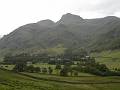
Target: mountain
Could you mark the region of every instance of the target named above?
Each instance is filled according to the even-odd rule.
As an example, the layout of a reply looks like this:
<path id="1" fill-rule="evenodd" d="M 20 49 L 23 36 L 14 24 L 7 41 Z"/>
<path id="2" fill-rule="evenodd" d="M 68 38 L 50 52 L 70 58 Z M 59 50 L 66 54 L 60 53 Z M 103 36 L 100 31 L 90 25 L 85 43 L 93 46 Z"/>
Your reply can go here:
<path id="1" fill-rule="evenodd" d="M 83 20 L 80 16 L 71 14 L 72 13 L 67 13 L 66 15 L 65 13 L 57 23 L 58 24 L 70 25 L 71 24 L 77 24 L 81 23 L 82 19 Z"/>
<path id="2" fill-rule="evenodd" d="M 43 20 L 36 23 L 38 24 L 42 27 L 51 27 L 55 26 L 55 22 L 51 20 L 47 19 L 45 20 Z"/>
<path id="3" fill-rule="evenodd" d="M 68 14 L 64 14 L 59 21 L 55 22 L 49 19 L 40 21 L 36 23 L 32 23 L 25 25 L 22 26 L 18 28 L 9 34 L 4 36 L 1 40 L 0 38 L 0 50 L 9 49 L 16 49 L 14 50 L 23 49 L 27 49 L 36 48 L 37 50 L 40 49 L 53 48 L 60 45 L 65 48 L 76 47 L 84 47 L 89 50 L 94 51 L 106 50 L 111 49 L 119 49 L 120 47 L 120 18 L 114 16 L 110 16 L 102 18 L 92 19 L 84 19 L 81 17 L 77 15 L 72 15 L 74 14 L 66 13 Z"/>

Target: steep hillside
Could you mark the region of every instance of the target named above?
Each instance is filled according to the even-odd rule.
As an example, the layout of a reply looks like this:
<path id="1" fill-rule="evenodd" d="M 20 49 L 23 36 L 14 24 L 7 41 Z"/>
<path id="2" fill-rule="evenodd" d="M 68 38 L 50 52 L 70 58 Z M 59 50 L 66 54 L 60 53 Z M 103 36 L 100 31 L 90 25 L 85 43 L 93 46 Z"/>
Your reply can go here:
<path id="1" fill-rule="evenodd" d="M 57 45 L 61 45 L 65 48 L 74 47 L 84 47 L 90 50 L 91 51 L 96 51 L 112 49 L 119 49 L 120 47 L 120 19 L 116 17 L 112 16 L 96 19 L 84 19 L 77 15 L 73 15 L 73 14 L 68 13 L 64 15 L 63 15 L 59 21 L 55 23 L 55 22 L 52 21 L 47 19 L 47 20 L 40 21 L 36 23 L 33 23 L 22 26 L 18 28 L 9 34 L 4 36 L 1 40 L 0 38 L 0 50 L 5 50 L 12 49 L 16 50 L 21 49 L 29 49 L 34 48 L 38 49 L 53 48 L 57 46 Z"/>

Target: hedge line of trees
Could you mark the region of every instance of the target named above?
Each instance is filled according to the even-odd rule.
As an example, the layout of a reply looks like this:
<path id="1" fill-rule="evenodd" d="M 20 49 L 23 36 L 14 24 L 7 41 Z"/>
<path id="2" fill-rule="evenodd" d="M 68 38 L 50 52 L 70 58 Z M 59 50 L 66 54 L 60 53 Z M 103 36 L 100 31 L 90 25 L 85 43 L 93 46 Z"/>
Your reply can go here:
<path id="1" fill-rule="evenodd" d="M 115 75 L 120 75 L 120 73 L 111 71 L 107 68 L 105 64 L 102 64 L 95 62 L 95 58 L 89 57 L 87 52 L 85 50 L 81 49 L 67 49 L 64 54 L 65 55 L 52 56 L 52 60 L 51 61 L 51 56 L 47 55 L 48 54 L 33 55 L 22 53 L 24 54 L 16 55 L 6 55 L 4 59 L 4 62 L 8 63 L 15 64 L 15 66 L 14 71 L 21 72 L 25 71 L 30 72 L 39 72 L 52 74 L 53 70 L 51 67 L 47 68 L 42 68 L 30 66 L 27 66 L 26 63 L 27 61 L 31 61 L 32 63 L 36 63 L 40 61 L 42 61 L 47 62 L 47 63 L 56 65 L 56 70 L 61 71 L 57 73 L 62 76 L 68 76 L 69 72 L 70 73 L 72 77 L 72 75 L 76 75 L 77 76 L 79 72 L 91 73 L 92 74 L 104 76 Z M 72 67 L 74 61 L 77 61 L 77 65 L 74 67 Z M 64 65 L 64 67 L 61 67 L 61 65 Z"/>
<path id="2" fill-rule="evenodd" d="M 58 64 L 59 65 L 56 65 L 55 69 L 54 69 L 50 67 L 46 68 L 34 67 L 33 65 L 27 66 L 25 64 L 21 63 L 18 64 L 17 63 L 13 69 L 13 71 L 18 72 L 23 72 L 36 73 L 50 74 L 53 74 L 53 70 L 59 71 L 56 73 L 61 76 L 69 76 L 69 72 L 71 76 L 78 76 L 78 72 L 79 73 L 77 70 L 72 70 L 72 68 L 68 65 L 64 65 L 64 67 L 60 67 L 62 66 Z"/>
<path id="3" fill-rule="evenodd" d="M 69 64 L 67 64 L 62 67 L 60 64 L 56 65 L 55 69 L 51 68 L 51 67 L 46 68 L 34 67 L 33 65 L 27 66 L 25 64 L 21 63 L 17 64 L 16 64 L 13 70 L 13 71 L 18 72 L 23 72 L 38 73 L 49 74 L 53 74 L 53 71 L 55 70 L 57 71 L 57 75 L 64 76 L 78 76 L 80 72 L 89 73 L 96 75 L 105 76 L 112 76 L 110 75 L 115 76 L 120 76 L 120 72 L 114 72 L 109 70 L 106 66 L 107 65 L 96 63 L 97 64 L 85 65 L 84 67 L 78 64 L 78 65 L 73 67 Z"/>
<path id="4" fill-rule="evenodd" d="M 32 65 L 28 66 L 23 63 L 19 63 L 18 65 L 17 63 L 13 69 L 13 71 L 18 72 L 23 72 L 36 73 L 41 73 L 48 74 L 46 73 L 51 74 L 52 74 L 53 70 L 51 67 L 45 68 L 35 67 Z"/>

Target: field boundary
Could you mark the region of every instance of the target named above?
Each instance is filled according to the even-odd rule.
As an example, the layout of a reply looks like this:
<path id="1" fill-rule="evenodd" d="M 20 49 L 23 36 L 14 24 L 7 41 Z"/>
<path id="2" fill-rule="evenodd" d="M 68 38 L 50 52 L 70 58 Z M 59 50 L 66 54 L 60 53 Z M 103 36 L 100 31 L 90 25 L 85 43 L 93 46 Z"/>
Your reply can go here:
<path id="1" fill-rule="evenodd" d="M 58 83 L 68 83 L 68 84 L 114 84 L 114 83 L 120 83 L 120 81 L 116 81 L 116 82 L 115 81 L 106 81 L 106 82 L 104 81 L 104 82 L 82 82 L 82 81 L 81 82 L 67 81 L 67 80 L 55 80 L 55 79 L 47 79 L 47 78 L 34 77 L 36 76 L 29 75 L 24 73 L 19 73 L 19 72 L 17 73 L 17 72 L 13 72 L 14 71 L 6 70 L 6 69 L 0 68 L 1 70 L 3 70 L 3 71 L 7 71 L 12 73 L 16 73 L 16 74 L 22 75 L 22 76 L 25 76 L 30 78 L 32 78 L 37 80 L 43 80 L 43 81 L 52 81 L 52 82 L 58 82 Z M 84 77 L 89 77 L 89 76 L 84 76 Z M 1 85 L 2 83 L 0 83 Z M 91 77 L 91 76 L 90 76 Z"/>
<path id="2" fill-rule="evenodd" d="M 56 80 L 44 78 L 37 77 L 26 74 L 22 73 L 19 73 L 19 74 L 32 78 L 39 80 L 50 81 L 58 82 L 63 83 L 76 84 L 109 84 L 116 83 L 120 83 L 120 81 L 118 82 L 109 81 L 105 82 L 87 82 L 89 83 L 85 82 L 81 82 L 83 81 L 79 82 L 70 81 L 62 80 Z M 87 77 L 88 77 L 88 76 L 87 75 Z"/>

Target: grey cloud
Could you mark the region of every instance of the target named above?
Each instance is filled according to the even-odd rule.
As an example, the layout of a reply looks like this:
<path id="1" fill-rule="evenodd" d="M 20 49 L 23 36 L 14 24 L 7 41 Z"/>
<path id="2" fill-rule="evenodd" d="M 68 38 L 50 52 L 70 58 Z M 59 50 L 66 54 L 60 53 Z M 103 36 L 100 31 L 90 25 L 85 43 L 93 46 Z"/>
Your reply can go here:
<path id="1" fill-rule="evenodd" d="M 109 15 L 113 15 L 117 12 L 120 12 L 120 0 L 97 0 L 99 2 L 95 4 L 94 4 L 92 4 L 92 3 L 91 1 L 91 5 L 90 3 L 86 3 L 88 4 L 85 3 L 86 4 L 82 6 L 84 7 L 79 6 L 79 11 L 82 12 L 82 11 L 87 12 L 95 12 L 100 14 Z M 93 1 L 93 2 L 94 3 L 94 2 L 96 0 L 94 0 L 90 0 Z"/>
<path id="2" fill-rule="evenodd" d="M 100 13 L 104 13 L 110 15 L 112 15 L 117 12 L 120 12 L 120 0 L 100 0 L 103 2 L 93 7 L 93 11 L 94 10 Z"/>

